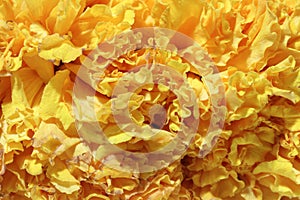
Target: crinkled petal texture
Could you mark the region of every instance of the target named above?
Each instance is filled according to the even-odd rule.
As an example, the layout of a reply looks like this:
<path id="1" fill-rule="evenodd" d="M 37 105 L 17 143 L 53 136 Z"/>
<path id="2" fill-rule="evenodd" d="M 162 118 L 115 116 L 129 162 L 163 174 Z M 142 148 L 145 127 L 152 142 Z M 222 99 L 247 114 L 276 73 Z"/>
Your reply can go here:
<path id="1" fill-rule="evenodd" d="M 217 199 L 228 200 L 276 200 L 299 199 L 300 189 L 300 1 L 292 0 L 123 0 L 0 0 L 0 199 L 30 199 L 45 200 L 49 199 L 124 200 L 162 199 L 205 200 Z M 213 100 L 203 75 L 198 73 L 194 65 L 178 55 L 177 48 L 173 52 L 151 47 L 131 50 L 112 60 L 110 58 L 117 48 L 107 49 L 104 56 L 110 62 L 100 74 L 97 66 L 90 53 L 101 43 L 126 30 L 153 26 L 171 29 L 189 36 L 206 51 L 214 63 L 224 84 L 227 110 L 222 132 L 218 138 L 212 138 L 208 141 L 215 144 L 205 157 L 199 156 L 213 115 Z M 74 114 L 78 114 L 84 126 L 96 123 L 101 127 L 108 142 L 125 151 L 139 153 L 155 152 L 172 142 L 181 130 L 181 123 L 199 119 L 199 124 L 193 139 L 181 156 L 165 168 L 146 173 L 132 173 L 112 169 L 94 156 L 93 149 L 100 154 L 110 152 L 107 146 L 98 146 L 99 137 L 87 132 L 80 138 Z M 142 84 L 154 81 L 147 71 L 135 68 L 153 62 L 168 66 L 182 77 L 190 87 L 174 91 L 162 84 Z M 95 95 L 73 101 L 73 89 L 75 80 L 79 80 L 81 89 L 90 91 Z M 187 101 L 192 99 L 191 90 L 195 95 L 198 112 L 180 104 L 179 94 Z M 161 130 L 154 136 L 143 130 L 138 134 L 126 129 L 130 124 L 147 129 L 151 128 Z M 81 107 L 78 113 L 74 113 L 73 104 L 85 105 L 86 101 L 94 102 L 93 114 Z M 112 108 L 115 102 L 120 115 L 126 111 L 130 117 L 121 126 Z M 133 85 L 142 85 L 132 92 L 126 85 L 116 87 L 121 79 Z M 123 38 L 120 45 L 130 46 L 134 42 Z M 170 74 L 158 69 L 157 74 L 167 78 Z M 157 42 L 164 46 L 167 40 L 163 38 Z M 97 143 L 96 149 L 91 148 L 88 143 Z M 124 162 L 136 162 L 127 157 Z M 190 49 L 187 54 L 197 57 Z M 116 90 L 122 94 L 115 98 Z M 114 161 L 114 156 L 107 156 Z"/>

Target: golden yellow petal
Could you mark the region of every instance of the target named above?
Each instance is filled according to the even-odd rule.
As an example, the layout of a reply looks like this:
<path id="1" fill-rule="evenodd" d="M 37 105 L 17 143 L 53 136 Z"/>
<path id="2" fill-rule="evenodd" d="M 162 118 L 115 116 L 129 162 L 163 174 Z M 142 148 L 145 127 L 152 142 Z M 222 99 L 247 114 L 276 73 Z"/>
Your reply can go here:
<path id="1" fill-rule="evenodd" d="M 57 159 L 56 158 L 55 165 L 53 166 L 49 166 L 46 174 L 50 181 L 59 191 L 63 193 L 70 194 L 80 189 L 80 185 L 78 180 L 73 176 L 67 168 L 67 166 L 61 161 Z"/>
<path id="2" fill-rule="evenodd" d="M 60 61 L 60 60 L 65 63 L 69 63 L 69 62 L 73 61 L 82 54 L 82 49 L 79 47 L 75 47 L 70 41 L 63 38 L 57 34 L 56 34 L 45 37 L 44 39 L 40 46 L 40 51 L 38 55 L 45 60 Z"/>
<path id="3" fill-rule="evenodd" d="M 26 54 L 23 59 L 24 59 L 25 63 L 31 68 L 35 70 L 42 79 L 45 84 L 54 76 L 54 67 L 52 62 L 44 60 L 42 58 L 35 54 Z"/>

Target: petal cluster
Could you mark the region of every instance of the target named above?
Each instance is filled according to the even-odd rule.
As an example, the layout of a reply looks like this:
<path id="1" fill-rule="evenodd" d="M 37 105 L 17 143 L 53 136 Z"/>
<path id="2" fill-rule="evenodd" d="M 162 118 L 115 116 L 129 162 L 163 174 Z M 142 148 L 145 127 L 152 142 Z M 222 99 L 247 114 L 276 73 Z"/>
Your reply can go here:
<path id="1" fill-rule="evenodd" d="M 298 0 L 206 0 L 50 0 L 0 0 L 0 199 L 104 199 L 127 199 L 131 200 L 154 199 L 202 199 L 207 200 L 298 199 L 300 195 L 300 4 Z M 221 133 L 218 138 L 213 137 L 207 140 L 207 134 L 213 115 L 213 102 L 210 96 L 210 89 L 193 64 L 176 54 L 177 49 L 171 52 L 160 49 L 143 48 L 127 52 L 112 61 L 101 74 L 96 69 L 90 53 L 100 44 L 125 31 L 154 26 L 175 30 L 190 37 L 205 50 L 218 70 L 224 85 L 226 116 Z M 109 148 L 101 146 L 92 150 L 86 142 L 95 142 L 95 136 L 86 132 L 85 140 L 79 135 L 73 108 L 73 103 L 86 104 L 81 98 L 74 101 L 73 90 L 75 82 L 79 78 L 83 88 L 93 91 L 95 95 L 87 99 L 94 102 L 94 113 L 78 110 L 83 125 L 98 123 L 110 143 L 125 151 L 145 153 L 157 151 L 173 141 L 181 130 L 181 123 L 199 119 L 195 136 L 178 159 L 164 168 L 150 172 L 132 173 L 111 168 L 95 157 L 93 150 L 100 154 L 109 152 Z M 154 80 L 147 70 L 135 72 L 136 66 L 146 65 L 155 62 L 168 66 L 184 79 L 190 87 L 183 86 L 175 91 L 160 83 L 144 84 Z M 121 127 L 112 108 L 115 103 L 121 114 L 128 111 L 134 124 L 142 128 L 140 133 L 124 131 L 129 124 L 125 121 Z M 198 111 L 192 110 L 190 104 L 181 105 L 177 93 L 187 102 L 194 101 L 191 91 L 195 94 Z M 129 86 L 116 87 L 121 79 L 133 85 L 142 85 L 132 93 Z M 155 136 L 149 135 L 145 126 L 160 130 Z M 108 49 L 104 57 L 108 58 L 118 49 Z M 170 74 L 162 70 L 154 72 L 168 78 Z M 130 46 L 132 41 L 120 40 L 122 44 Z M 187 55 L 199 56 L 190 49 Z M 166 41 L 163 37 L 159 42 L 163 46 Z M 123 94 L 115 98 L 115 91 Z M 93 80 L 98 84 L 91 84 L 88 80 Z M 203 144 L 207 146 L 213 148 L 203 149 Z M 205 151 L 205 156 L 198 156 Z"/>

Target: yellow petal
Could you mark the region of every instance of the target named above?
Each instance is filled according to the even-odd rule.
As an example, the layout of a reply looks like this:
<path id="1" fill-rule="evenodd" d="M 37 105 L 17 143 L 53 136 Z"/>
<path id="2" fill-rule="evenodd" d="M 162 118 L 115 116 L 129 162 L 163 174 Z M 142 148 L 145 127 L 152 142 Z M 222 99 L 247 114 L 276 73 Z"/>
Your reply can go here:
<path id="1" fill-rule="evenodd" d="M 24 101 L 21 103 L 27 102 L 31 106 L 32 106 L 37 103 L 33 101 L 35 100 L 36 96 L 37 97 L 39 92 L 43 85 L 43 81 L 42 80 L 37 74 L 34 70 L 28 68 L 24 68 L 18 71 L 13 74 L 14 80 L 18 79 L 18 80 L 23 87 L 16 89 L 16 95 L 13 94 L 13 102 L 18 103 L 16 102 Z M 22 89 L 26 97 L 26 101 L 25 99 L 18 99 L 22 97 L 23 96 L 19 96 L 20 93 L 22 93 Z"/>
<path id="2" fill-rule="evenodd" d="M 69 125 L 74 122 L 74 118 L 72 117 L 70 109 L 71 109 L 71 102 L 62 102 L 63 95 L 64 91 L 63 88 L 67 87 L 65 86 L 72 83 L 70 83 L 69 75 L 69 71 L 67 70 L 63 70 L 65 71 L 61 71 L 57 72 L 55 76 L 50 79 L 50 80 L 44 89 L 40 104 L 37 110 L 39 114 L 40 117 L 45 120 L 55 117 L 60 120 L 63 124 L 64 128 L 68 130 Z"/>
<path id="3" fill-rule="evenodd" d="M 132 136 L 129 134 L 124 133 L 120 133 L 120 134 L 114 136 L 110 136 L 108 139 L 109 142 L 113 144 L 117 144 L 121 143 L 126 142 L 132 139 Z"/>
<path id="4" fill-rule="evenodd" d="M 67 168 L 65 164 L 61 161 L 57 159 L 54 166 L 49 166 L 47 170 L 47 176 L 50 180 L 50 181 L 60 192 L 68 194 L 72 194 L 74 192 L 79 190 L 80 189 L 80 185 L 78 180 L 73 176 Z"/>
<path id="5" fill-rule="evenodd" d="M 44 83 L 47 83 L 54 75 L 54 67 L 52 62 L 48 61 L 45 60 L 35 54 L 26 54 L 23 58 L 26 64 L 31 68 L 35 70 L 42 79 Z"/>
<path id="6" fill-rule="evenodd" d="M 201 187 L 214 184 L 215 183 L 221 180 L 228 178 L 229 174 L 228 173 L 224 167 L 220 167 L 209 171 L 205 171 L 204 173 L 200 174 L 195 174 L 193 177 L 193 181 L 195 184 L 196 185 Z"/>
<path id="7" fill-rule="evenodd" d="M 294 168 L 293 164 L 290 161 L 280 157 L 278 157 L 278 159 L 266 162 L 261 163 L 255 168 L 253 172 L 256 176 L 260 183 L 261 184 L 269 188 L 274 193 L 278 193 L 282 195 L 286 195 L 292 197 L 299 197 L 300 193 L 300 192 L 297 188 L 300 183 L 300 171 Z"/>
<path id="8" fill-rule="evenodd" d="M 31 14 L 33 19 L 38 20 L 45 20 L 45 19 L 49 14 L 52 9 L 56 6 L 59 0 L 48 1 L 46 0 L 25 0 L 27 6 L 30 11 L 30 15 Z"/>
<path id="9" fill-rule="evenodd" d="M 49 16 L 46 21 L 47 28 L 51 30 L 55 33 L 62 35 L 66 34 L 70 28 L 79 12 L 81 12 L 84 8 L 84 1 L 80 0 L 71 1 L 64 0 L 60 1 L 59 1 L 51 12 Z"/>
<path id="10" fill-rule="evenodd" d="M 28 173 L 34 176 L 42 174 L 43 172 L 42 165 L 43 167 L 42 163 L 41 163 L 34 159 L 32 159 L 28 158 L 30 159 L 25 159 L 24 163 L 24 167 Z"/>
<path id="11" fill-rule="evenodd" d="M 82 49 L 79 47 L 75 47 L 70 41 L 65 39 L 61 37 L 57 34 L 53 34 L 55 35 L 48 36 L 44 39 L 40 47 L 39 57 L 46 59 L 45 60 L 61 61 L 60 60 L 65 63 L 69 63 L 69 62 L 73 61 L 82 54 Z"/>
<path id="12" fill-rule="evenodd" d="M 53 157 L 58 156 L 66 152 L 71 147 L 80 142 L 80 138 L 70 138 L 63 133 L 55 124 L 47 124 L 43 122 L 42 121 L 39 128 L 35 133 L 33 137 L 33 144 L 32 146 L 39 150 L 40 153 L 45 152 L 43 153 L 50 155 L 47 157 L 55 158 Z"/>

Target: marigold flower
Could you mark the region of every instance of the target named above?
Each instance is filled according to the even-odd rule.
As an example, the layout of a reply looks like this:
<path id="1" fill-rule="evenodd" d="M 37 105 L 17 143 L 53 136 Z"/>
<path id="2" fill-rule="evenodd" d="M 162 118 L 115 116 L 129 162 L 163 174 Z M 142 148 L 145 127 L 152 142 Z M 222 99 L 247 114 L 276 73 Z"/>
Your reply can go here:
<path id="1" fill-rule="evenodd" d="M 104 199 L 128 199 L 132 200 L 151 199 L 222 199 L 227 200 L 278 199 L 297 199 L 300 195 L 300 46 L 300 3 L 296 0 L 220 0 L 67 0 L 0 0 L 0 199 Z M 175 31 L 190 37 L 190 41 L 178 41 Z M 143 154 L 165 150 L 163 155 L 143 156 Z M 179 140 L 183 142 L 172 151 L 172 144 Z M 126 157 L 119 155 L 120 151 L 133 153 Z M 76 96 L 77 91 L 87 92 L 87 96 Z M 196 67 L 208 69 L 202 74 Z M 184 140 L 182 132 L 187 133 L 188 142 Z M 130 31 L 143 28 L 149 32 Z M 99 126 L 104 134 L 94 132 Z M 217 119 L 225 113 L 224 122 Z M 162 28 L 173 31 L 163 33 Z M 196 49 L 198 43 L 204 50 Z"/>

